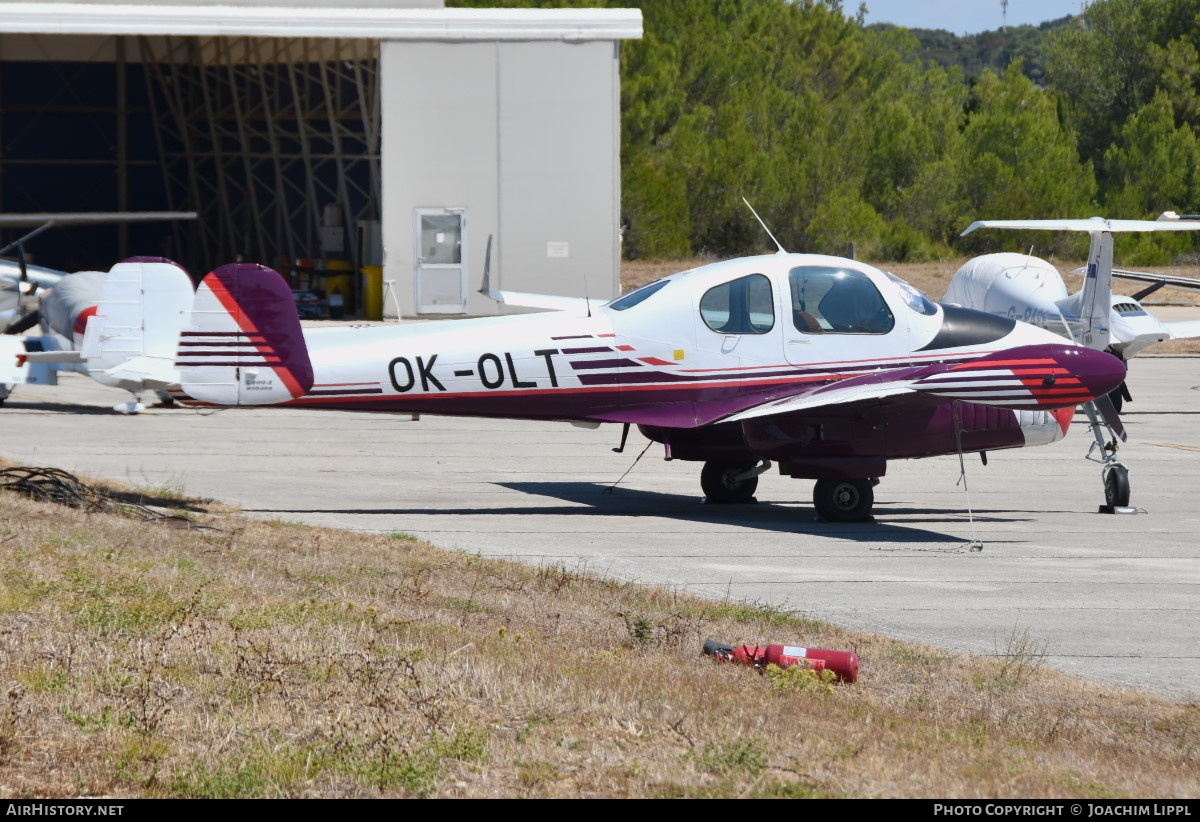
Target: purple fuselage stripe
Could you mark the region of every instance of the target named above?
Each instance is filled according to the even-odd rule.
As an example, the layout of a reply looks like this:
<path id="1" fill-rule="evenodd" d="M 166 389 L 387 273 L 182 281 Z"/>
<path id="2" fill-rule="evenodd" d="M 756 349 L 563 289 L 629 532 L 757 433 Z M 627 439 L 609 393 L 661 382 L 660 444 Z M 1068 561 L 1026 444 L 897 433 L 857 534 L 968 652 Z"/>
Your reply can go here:
<path id="1" fill-rule="evenodd" d="M 611 352 L 613 349 L 607 346 L 598 346 L 599 347 L 564 348 L 561 353 L 565 355 L 570 355 Z"/>
<path id="2" fill-rule="evenodd" d="M 571 363 L 572 368 L 578 370 L 585 370 L 609 368 L 639 368 L 643 367 L 641 363 L 626 359 L 606 359 L 600 360 L 574 362 Z"/>

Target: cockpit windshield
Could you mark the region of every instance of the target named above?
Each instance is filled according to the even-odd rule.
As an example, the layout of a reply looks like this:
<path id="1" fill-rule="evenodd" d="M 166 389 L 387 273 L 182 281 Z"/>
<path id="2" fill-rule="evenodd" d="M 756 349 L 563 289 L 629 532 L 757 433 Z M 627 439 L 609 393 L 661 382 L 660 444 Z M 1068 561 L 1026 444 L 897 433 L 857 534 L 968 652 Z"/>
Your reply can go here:
<path id="1" fill-rule="evenodd" d="M 905 301 L 912 309 L 924 315 L 930 316 L 936 314 L 937 310 L 936 304 L 923 292 L 902 279 L 889 272 L 882 272 L 893 282 L 898 286 Z"/>
<path id="2" fill-rule="evenodd" d="M 664 279 L 649 284 L 615 299 L 607 304 L 607 307 L 617 311 L 623 311 L 641 303 L 669 284 L 670 280 Z"/>

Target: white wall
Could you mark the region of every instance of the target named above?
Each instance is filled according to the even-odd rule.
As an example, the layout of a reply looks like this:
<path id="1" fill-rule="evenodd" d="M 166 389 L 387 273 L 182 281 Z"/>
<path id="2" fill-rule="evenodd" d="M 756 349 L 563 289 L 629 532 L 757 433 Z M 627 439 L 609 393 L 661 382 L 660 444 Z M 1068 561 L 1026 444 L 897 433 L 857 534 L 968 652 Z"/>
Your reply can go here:
<path id="1" fill-rule="evenodd" d="M 488 234 L 494 235 L 492 287 L 552 294 L 610 297 L 618 291 L 619 153 L 619 88 L 616 45 L 606 41 L 574 43 L 552 41 L 499 43 L 384 42 L 381 49 L 384 278 L 395 280 L 402 315 L 414 315 L 413 210 L 424 207 L 465 207 L 468 211 L 469 314 L 499 313 L 497 304 L 475 293 L 481 279 Z M 567 244 L 567 258 L 548 256 L 548 243 Z M 394 302 L 387 299 L 387 314 L 395 314 Z"/>

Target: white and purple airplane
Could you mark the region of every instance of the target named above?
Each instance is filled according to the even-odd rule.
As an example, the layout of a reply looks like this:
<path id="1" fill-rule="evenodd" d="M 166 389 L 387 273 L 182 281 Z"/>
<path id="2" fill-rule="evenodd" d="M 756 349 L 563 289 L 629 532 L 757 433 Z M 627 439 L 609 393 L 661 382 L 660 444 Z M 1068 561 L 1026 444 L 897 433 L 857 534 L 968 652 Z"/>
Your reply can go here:
<path id="1" fill-rule="evenodd" d="M 665 448 L 666 458 L 704 462 L 700 483 L 710 502 L 752 502 L 759 475 L 776 463 L 785 476 L 815 479 L 814 506 L 827 521 L 860 521 L 869 518 L 876 484 L 891 460 L 1039 445 L 1063 438 L 1075 407 L 1104 397 L 1124 379 L 1124 364 L 1109 354 L 1071 343 L 1041 328 L 993 314 L 935 304 L 908 284 L 867 264 L 842 258 L 782 252 L 707 265 L 667 277 L 600 305 L 581 299 L 487 292 L 504 302 L 554 308 L 544 313 L 394 326 L 301 328 L 288 284 L 270 268 L 247 264 L 223 265 L 203 279 L 179 336 L 175 372 L 181 401 L 222 406 L 256 405 L 557 420 L 592 426 L 607 422 L 633 426 Z M 1122 465 L 1105 465 L 1105 487 L 1109 505 L 1127 505 L 1128 485 Z M 155 266 L 166 261 L 139 261 L 122 265 Z M 96 318 L 105 321 L 107 306 L 101 302 Z"/>

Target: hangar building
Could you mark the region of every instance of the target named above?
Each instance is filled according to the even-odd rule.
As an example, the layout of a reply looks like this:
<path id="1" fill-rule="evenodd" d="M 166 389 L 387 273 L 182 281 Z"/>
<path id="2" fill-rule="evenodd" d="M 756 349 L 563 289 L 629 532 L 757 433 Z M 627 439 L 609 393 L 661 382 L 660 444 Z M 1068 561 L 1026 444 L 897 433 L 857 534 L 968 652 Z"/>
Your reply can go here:
<path id="1" fill-rule="evenodd" d="M 641 13 L 633 9 L 445 9 L 440 0 L 242 0 L 236 7 L 206 0 L 83 2 L 0 2 L 0 212 L 195 210 L 196 222 L 59 229 L 32 248 L 41 264 L 68 269 L 102 267 L 131 254 L 160 254 L 180 261 L 196 275 L 236 258 L 273 265 L 303 288 L 346 284 L 349 304 L 380 303 L 386 316 L 490 314 L 503 309 L 476 293 L 490 237 L 492 287 L 568 295 L 612 296 L 619 290 L 619 43 L 642 35 Z M 335 275 L 381 265 L 382 276 Z"/>

